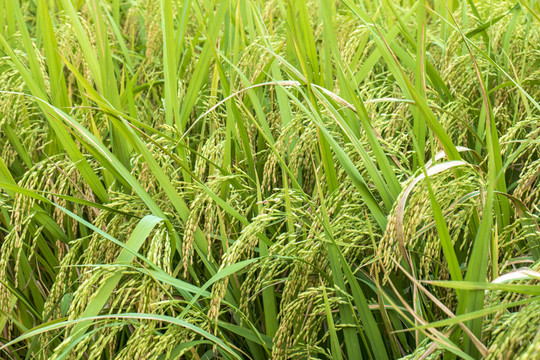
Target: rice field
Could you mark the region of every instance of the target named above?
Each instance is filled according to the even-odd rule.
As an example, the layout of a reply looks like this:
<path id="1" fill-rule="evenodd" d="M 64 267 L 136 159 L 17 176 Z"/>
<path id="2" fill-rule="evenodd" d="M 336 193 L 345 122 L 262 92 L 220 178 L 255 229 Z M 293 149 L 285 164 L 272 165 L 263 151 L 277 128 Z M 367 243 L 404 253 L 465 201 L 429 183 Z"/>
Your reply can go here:
<path id="1" fill-rule="evenodd" d="M 0 359 L 126 359 L 338 359 L 540 359 L 540 1 L 525 0 L 0 0 Z"/>

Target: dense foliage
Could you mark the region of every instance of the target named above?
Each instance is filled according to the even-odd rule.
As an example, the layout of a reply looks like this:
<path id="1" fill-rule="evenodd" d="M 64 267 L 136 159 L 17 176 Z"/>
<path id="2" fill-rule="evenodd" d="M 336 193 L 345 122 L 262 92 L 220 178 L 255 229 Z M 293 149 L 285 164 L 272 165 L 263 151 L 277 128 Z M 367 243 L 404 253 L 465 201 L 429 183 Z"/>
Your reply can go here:
<path id="1" fill-rule="evenodd" d="M 532 359 L 540 353 L 540 15 L 539 0 L 338 0 L 125 0 L 0 0 L 0 359 L 399 359 Z"/>

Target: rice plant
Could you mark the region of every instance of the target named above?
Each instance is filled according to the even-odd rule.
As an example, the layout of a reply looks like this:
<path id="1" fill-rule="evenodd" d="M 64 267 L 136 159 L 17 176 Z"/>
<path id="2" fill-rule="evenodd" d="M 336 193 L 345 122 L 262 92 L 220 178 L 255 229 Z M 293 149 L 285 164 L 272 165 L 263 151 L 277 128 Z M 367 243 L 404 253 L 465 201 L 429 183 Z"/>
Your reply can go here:
<path id="1" fill-rule="evenodd" d="M 540 3 L 536 0 L 396 0 L 194 0 L 54 0 L 0 0 L 0 359 L 414 359 L 534 359 L 540 355 L 540 54 Z"/>

